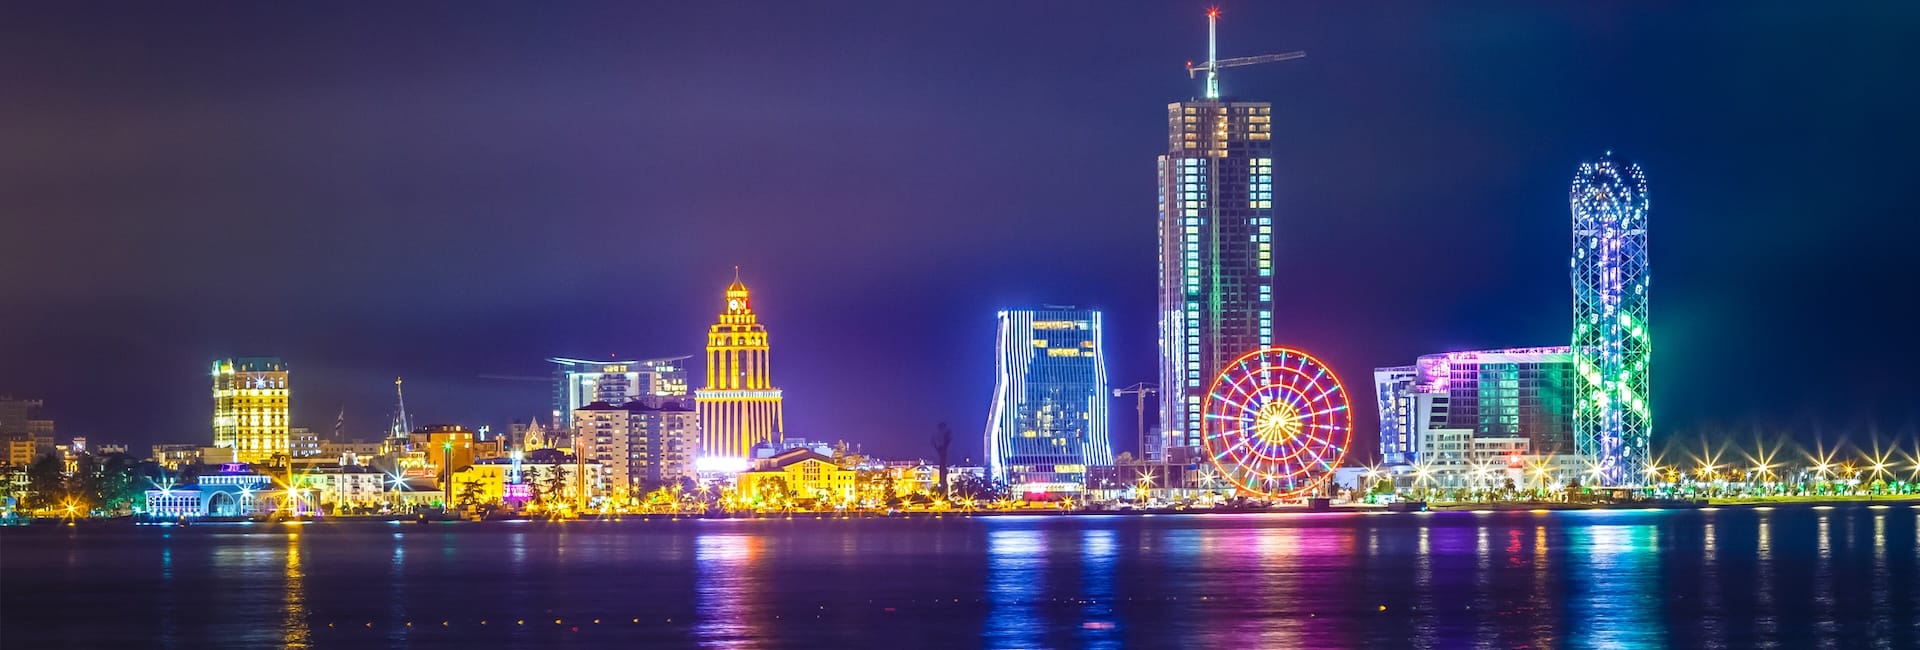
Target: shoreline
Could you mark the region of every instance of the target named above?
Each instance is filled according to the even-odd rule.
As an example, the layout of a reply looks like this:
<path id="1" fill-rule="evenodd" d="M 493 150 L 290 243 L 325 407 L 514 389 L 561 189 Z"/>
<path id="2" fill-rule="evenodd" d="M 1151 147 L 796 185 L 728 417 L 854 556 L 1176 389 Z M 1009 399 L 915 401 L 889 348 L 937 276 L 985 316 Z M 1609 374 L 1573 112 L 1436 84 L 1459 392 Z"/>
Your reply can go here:
<path id="1" fill-rule="evenodd" d="M 568 522 L 601 523 L 643 523 L 693 521 L 895 520 L 906 521 L 985 517 L 1135 517 L 1233 515 L 1302 515 L 1464 513 L 1479 514 L 1525 512 L 1540 514 L 1564 512 L 1618 511 L 1815 509 L 1868 506 L 1920 508 L 1920 495 L 1895 495 L 1891 496 L 1798 498 L 1765 500 L 1745 499 L 1703 500 L 1697 503 L 1671 502 L 1592 504 L 1545 503 L 1429 503 L 1425 511 L 1393 511 L 1385 506 L 1343 504 L 1318 510 L 1303 506 L 1221 509 L 1081 510 L 865 513 L 831 513 L 819 512 L 716 514 L 635 514 L 557 519 L 541 517 L 507 517 L 478 520 L 438 516 L 342 515 L 286 521 L 240 517 L 195 519 L 183 524 L 177 521 L 152 521 L 129 517 L 70 520 L 40 517 L 19 518 L 0 524 L 0 528 L 31 525 L 37 527 L 74 525 L 87 527 L 120 525 L 173 526 L 256 524 L 292 524 L 296 525 L 372 523 L 409 524 Z"/>

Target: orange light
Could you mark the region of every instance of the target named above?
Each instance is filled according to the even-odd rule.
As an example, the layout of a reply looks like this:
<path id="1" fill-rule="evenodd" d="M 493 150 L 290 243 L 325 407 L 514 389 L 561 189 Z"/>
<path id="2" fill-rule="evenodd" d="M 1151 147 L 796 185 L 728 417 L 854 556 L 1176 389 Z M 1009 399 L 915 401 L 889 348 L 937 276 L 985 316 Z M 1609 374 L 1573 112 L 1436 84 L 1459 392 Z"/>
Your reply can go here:
<path id="1" fill-rule="evenodd" d="M 1208 13 L 1209 18 L 1217 18 L 1219 14 L 1219 10 L 1216 6 L 1212 8 L 1209 8 Z"/>

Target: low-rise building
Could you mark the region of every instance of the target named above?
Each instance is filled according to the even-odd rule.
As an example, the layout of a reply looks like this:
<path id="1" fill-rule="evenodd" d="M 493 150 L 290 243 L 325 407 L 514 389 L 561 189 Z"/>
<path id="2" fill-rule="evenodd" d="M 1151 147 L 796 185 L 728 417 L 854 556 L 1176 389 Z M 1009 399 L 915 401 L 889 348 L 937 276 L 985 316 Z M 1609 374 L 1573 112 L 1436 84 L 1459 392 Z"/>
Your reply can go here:
<path id="1" fill-rule="evenodd" d="M 311 490 L 321 506 L 337 511 L 347 509 L 360 510 L 375 508 L 384 502 L 387 482 L 385 474 L 369 467 L 354 465 L 318 467 L 296 474 L 295 479 L 303 489 Z"/>
<path id="2" fill-rule="evenodd" d="M 855 498 L 856 471 L 836 466 L 832 458 L 809 449 L 794 449 L 757 461 L 753 470 L 741 473 L 738 478 L 738 492 L 750 501 L 769 501 L 775 498 L 824 505 L 836 505 L 850 502 Z"/>
<path id="3" fill-rule="evenodd" d="M 485 459 L 456 471 L 452 476 L 455 501 L 462 501 L 471 489 L 474 503 L 482 504 L 523 502 L 529 500 L 577 503 L 584 499 L 591 504 L 607 495 L 607 485 L 602 466 L 597 462 L 578 463 L 574 458 L 549 450 L 541 450 L 527 458 L 507 458 Z"/>
<path id="4" fill-rule="evenodd" d="M 190 518 L 211 516 L 222 517 L 236 517 L 253 515 L 262 504 L 260 499 L 273 488 L 272 478 L 254 472 L 244 465 L 227 464 L 220 472 L 198 476 L 193 483 L 151 489 L 146 492 L 143 512 L 148 516 L 167 519 Z"/>

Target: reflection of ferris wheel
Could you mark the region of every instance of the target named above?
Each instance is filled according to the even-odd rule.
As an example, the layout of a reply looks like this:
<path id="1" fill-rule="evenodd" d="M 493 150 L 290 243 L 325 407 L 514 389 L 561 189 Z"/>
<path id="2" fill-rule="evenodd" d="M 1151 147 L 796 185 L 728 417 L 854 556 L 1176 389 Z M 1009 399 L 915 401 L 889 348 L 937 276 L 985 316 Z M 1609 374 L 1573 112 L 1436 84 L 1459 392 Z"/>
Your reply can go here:
<path id="1" fill-rule="evenodd" d="M 1352 434 L 1350 405 L 1346 392 L 1334 372 L 1309 354 L 1286 348 L 1268 348 L 1246 354 L 1225 366 L 1203 402 L 1202 443 L 1210 461 L 1223 478 L 1244 492 L 1274 500 L 1309 495 L 1326 483 L 1347 453 Z"/>

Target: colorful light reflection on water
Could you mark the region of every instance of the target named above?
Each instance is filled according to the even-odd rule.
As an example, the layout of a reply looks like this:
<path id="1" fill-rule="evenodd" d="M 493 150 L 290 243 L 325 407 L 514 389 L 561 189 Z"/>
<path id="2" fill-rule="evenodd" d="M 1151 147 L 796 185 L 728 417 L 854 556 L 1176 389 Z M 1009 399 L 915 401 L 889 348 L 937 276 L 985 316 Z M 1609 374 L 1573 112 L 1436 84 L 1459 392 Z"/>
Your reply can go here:
<path id="1" fill-rule="evenodd" d="M 1711 512 L 1530 513 L 1512 512 L 1388 515 L 947 518 L 912 520 L 797 520 L 437 525 L 329 524 L 306 526 L 54 527 L 0 530 L 0 646 L 276 647 L 549 646 L 872 647 L 1345 647 L 1367 645 L 1605 647 L 1920 646 L 1920 509 L 1726 508 Z"/>

